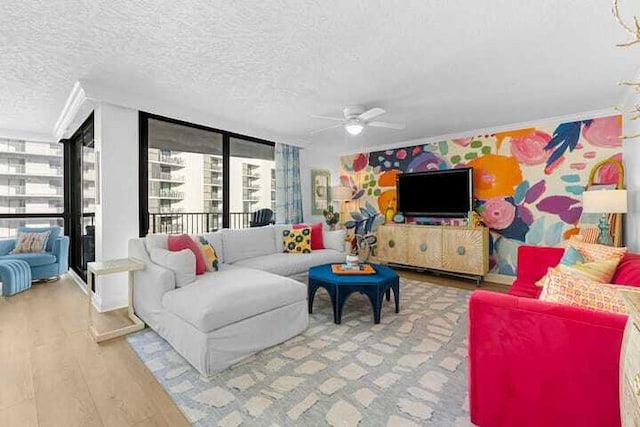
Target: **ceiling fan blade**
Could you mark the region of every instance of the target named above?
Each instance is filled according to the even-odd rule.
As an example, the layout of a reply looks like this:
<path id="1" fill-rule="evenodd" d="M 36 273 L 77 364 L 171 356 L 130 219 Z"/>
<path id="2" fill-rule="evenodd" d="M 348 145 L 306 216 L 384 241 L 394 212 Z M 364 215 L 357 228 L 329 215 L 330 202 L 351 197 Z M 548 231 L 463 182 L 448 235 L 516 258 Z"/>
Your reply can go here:
<path id="1" fill-rule="evenodd" d="M 370 122 L 366 124 L 373 127 L 378 127 L 394 129 L 400 130 L 405 129 L 405 124 L 374 121 L 375 122 Z"/>
<path id="2" fill-rule="evenodd" d="M 312 118 L 329 120 L 338 121 L 344 121 L 344 118 L 332 117 L 328 116 L 316 115 L 311 115 Z"/>
<path id="3" fill-rule="evenodd" d="M 375 107 L 377 108 L 372 108 L 359 115 L 358 118 L 363 121 L 368 121 L 385 113 L 386 112 L 384 109 Z"/>
<path id="4" fill-rule="evenodd" d="M 338 124 L 326 127 L 311 131 L 310 134 L 315 134 L 324 131 L 329 130 L 335 128 L 341 127 L 343 126 L 341 122 L 340 124 Z"/>

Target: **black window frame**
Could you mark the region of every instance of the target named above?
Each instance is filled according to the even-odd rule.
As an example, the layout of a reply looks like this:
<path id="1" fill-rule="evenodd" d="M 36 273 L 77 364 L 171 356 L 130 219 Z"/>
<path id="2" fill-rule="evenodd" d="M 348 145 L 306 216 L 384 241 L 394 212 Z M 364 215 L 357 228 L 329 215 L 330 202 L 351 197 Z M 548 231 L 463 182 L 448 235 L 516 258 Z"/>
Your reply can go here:
<path id="1" fill-rule="evenodd" d="M 222 187 L 223 191 L 222 210 L 222 228 L 229 228 L 231 223 L 230 206 L 230 168 L 231 138 L 236 138 L 242 140 L 275 147 L 275 142 L 251 136 L 228 131 L 146 112 L 139 111 L 139 182 L 139 231 L 140 237 L 144 237 L 148 234 L 150 226 L 149 221 L 149 209 L 148 188 L 149 184 L 148 169 L 148 153 L 149 145 L 148 120 L 152 119 L 220 134 L 222 135 Z"/>

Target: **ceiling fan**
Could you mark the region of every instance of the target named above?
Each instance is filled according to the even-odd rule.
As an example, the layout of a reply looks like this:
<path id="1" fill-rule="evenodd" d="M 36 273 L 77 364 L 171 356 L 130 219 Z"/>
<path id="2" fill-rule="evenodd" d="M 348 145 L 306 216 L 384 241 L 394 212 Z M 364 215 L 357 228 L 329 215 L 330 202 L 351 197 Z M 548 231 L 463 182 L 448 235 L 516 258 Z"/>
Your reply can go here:
<path id="1" fill-rule="evenodd" d="M 341 122 L 331 126 L 311 131 L 311 135 L 317 133 L 327 130 L 343 126 L 348 133 L 352 135 L 357 135 L 361 133 L 365 126 L 380 127 L 400 130 L 405 128 L 405 124 L 377 121 L 373 121 L 374 118 L 386 113 L 384 109 L 376 107 L 366 110 L 364 106 L 358 105 L 353 106 L 348 106 L 343 110 L 344 118 L 316 115 L 310 116 L 314 118 L 336 121 Z"/>

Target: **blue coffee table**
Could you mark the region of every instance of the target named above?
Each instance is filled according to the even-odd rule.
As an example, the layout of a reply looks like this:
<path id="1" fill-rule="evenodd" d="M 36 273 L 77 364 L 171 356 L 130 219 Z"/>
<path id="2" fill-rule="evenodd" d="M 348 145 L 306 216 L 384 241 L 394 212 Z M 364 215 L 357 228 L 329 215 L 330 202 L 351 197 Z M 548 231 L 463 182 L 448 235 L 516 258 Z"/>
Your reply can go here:
<path id="1" fill-rule="evenodd" d="M 326 288 L 332 303 L 335 324 L 340 324 L 343 305 L 349 295 L 356 291 L 366 295 L 371 300 L 375 324 L 380 323 L 381 309 L 385 293 L 387 302 L 393 289 L 395 304 L 395 312 L 399 313 L 399 277 L 391 268 L 376 264 L 370 264 L 377 272 L 372 275 L 338 275 L 333 273 L 331 269 L 331 263 L 310 268 L 308 276 L 308 311 L 312 314 L 313 303 L 316 291 L 320 287 Z"/>

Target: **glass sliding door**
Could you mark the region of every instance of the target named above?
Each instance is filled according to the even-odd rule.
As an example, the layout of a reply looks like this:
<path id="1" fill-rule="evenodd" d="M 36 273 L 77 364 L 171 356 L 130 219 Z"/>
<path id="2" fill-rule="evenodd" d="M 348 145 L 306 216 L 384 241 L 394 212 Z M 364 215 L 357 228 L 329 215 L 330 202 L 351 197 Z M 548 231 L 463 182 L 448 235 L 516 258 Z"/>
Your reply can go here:
<path id="1" fill-rule="evenodd" d="M 147 131 L 147 164 L 143 166 L 147 173 L 147 204 L 150 233 L 191 234 L 202 233 L 222 228 L 223 216 L 223 137 L 220 133 L 157 119 L 149 118 L 146 125 Z"/>
<path id="2" fill-rule="evenodd" d="M 274 143 L 255 138 L 141 112 L 139 117 L 140 149 L 140 232 L 142 237 L 149 233 L 183 233 L 194 234 L 225 228 L 239 228 L 248 227 L 252 213 L 261 208 L 275 208 L 275 180 Z"/>
<path id="3" fill-rule="evenodd" d="M 63 146 L 59 143 L 0 138 L 0 238 L 16 237 L 18 228 L 23 226 L 38 227 L 60 226 L 64 228 L 63 155 Z"/>
<path id="4" fill-rule="evenodd" d="M 261 209 L 270 209 L 274 211 L 275 177 L 275 154 L 274 145 L 260 144 L 239 138 L 231 137 L 229 146 L 230 152 L 229 166 L 230 220 L 230 228 L 248 228 L 253 213 Z"/>
<path id="5" fill-rule="evenodd" d="M 86 282 L 87 263 L 95 261 L 95 231 L 96 175 L 96 162 L 93 119 L 92 114 L 66 143 L 69 160 L 67 166 L 69 176 L 67 185 L 68 191 L 68 215 L 70 243 L 70 267 Z"/>

